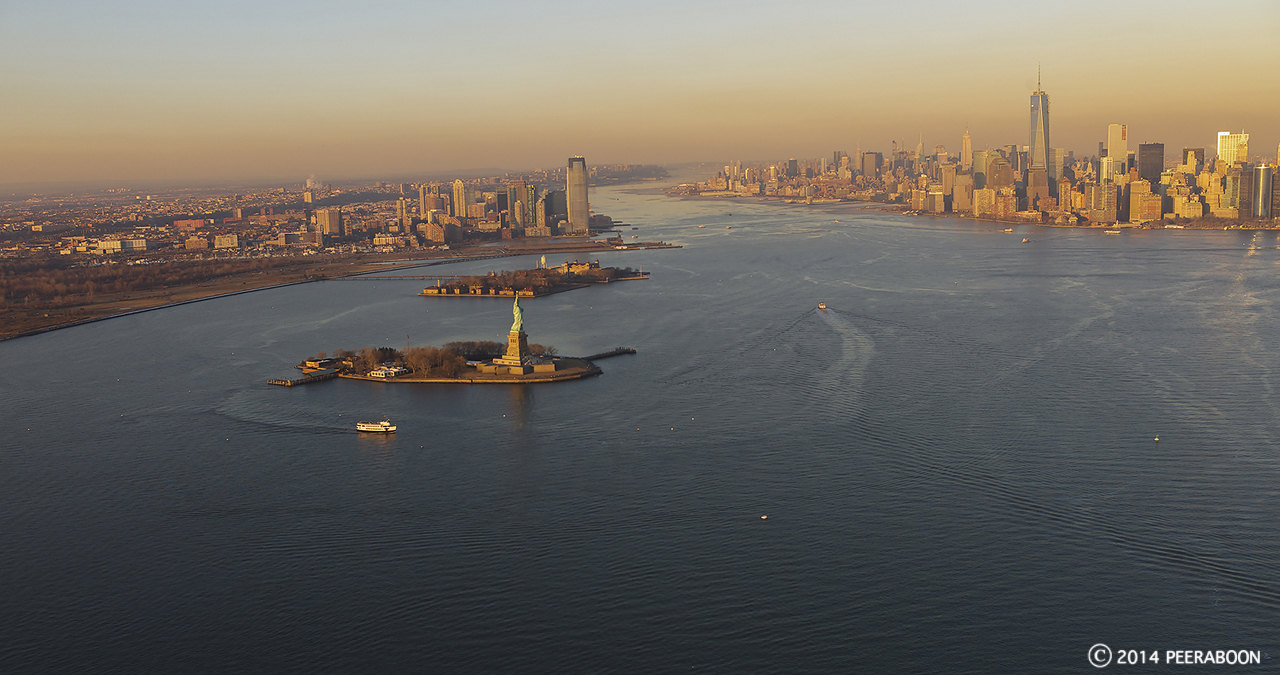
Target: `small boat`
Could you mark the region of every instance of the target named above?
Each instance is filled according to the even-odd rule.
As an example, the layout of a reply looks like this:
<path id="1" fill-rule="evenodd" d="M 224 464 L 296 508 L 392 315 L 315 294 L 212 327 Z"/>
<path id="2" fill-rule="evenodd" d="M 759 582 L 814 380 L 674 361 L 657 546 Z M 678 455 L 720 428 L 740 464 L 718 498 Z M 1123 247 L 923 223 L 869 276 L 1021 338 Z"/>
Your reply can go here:
<path id="1" fill-rule="evenodd" d="M 1013 232 L 1013 229 L 1011 228 L 1006 228 L 1008 229 L 1004 229 L 1004 232 L 1008 233 Z"/>
<path id="2" fill-rule="evenodd" d="M 726 226 L 726 229 L 732 229 L 732 226 Z"/>
<path id="3" fill-rule="evenodd" d="M 701 229 L 705 229 L 706 226 L 704 225 L 699 225 L 698 228 Z"/>
<path id="4" fill-rule="evenodd" d="M 1023 238 L 1022 241 L 1022 243 L 1029 243 L 1032 241 L 1028 238 Z"/>
<path id="5" fill-rule="evenodd" d="M 1121 231 L 1117 229 L 1107 229 L 1109 230 L 1104 230 L 1104 234 L 1112 234 L 1116 235 L 1121 234 Z"/>
<path id="6" fill-rule="evenodd" d="M 818 309 L 821 310 L 826 310 L 827 308 L 825 302 L 820 302 L 818 305 Z"/>
<path id="7" fill-rule="evenodd" d="M 356 427 L 358 431 L 364 432 L 387 433 L 395 432 L 397 427 L 385 418 L 383 421 L 375 422 L 362 421 L 357 423 Z"/>

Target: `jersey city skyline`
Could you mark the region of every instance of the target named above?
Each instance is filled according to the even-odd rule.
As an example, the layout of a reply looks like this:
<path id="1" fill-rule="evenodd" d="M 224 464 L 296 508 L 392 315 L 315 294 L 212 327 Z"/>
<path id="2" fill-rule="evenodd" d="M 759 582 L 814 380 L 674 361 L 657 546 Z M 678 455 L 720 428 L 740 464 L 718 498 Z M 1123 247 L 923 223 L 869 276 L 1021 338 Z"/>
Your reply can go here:
<path id="1" fill-rule="evenodd" d="M 603 163 L 667 163 L 828 155 L 833 147 L 887 150 L 894 140 L 959 149 L 966 129 L 975 148 L 1028 143 L 1026 96 L 1042 90 L 1052 95 L 1052 136 L 1045 145 L 1089 156 L 1117 120 L 1127 125 L 1132 145 L 1158 141 L 1170 147 L 1213 147 L 1217 132 L 1245 130 L 1256 153 L 1280 143 L 1275 117 L 1280 93 L 1244 63 L 1264 63 L 1280 54 L 1273 37 L 1280 9 L 1263 1 L 1228 2 L 1215 7 L 1215 15 L 1244 17 L 1228 39 L 1206 28 L 1203 4 L 1082 2 L 1054 10 L 1001 2 L 968 8 L 931 1 L 903 7 L 866 3 L 810 3 L 800 6 L 646 3 L 643 7 L 566 3 L 411 6 L 393 1 L 351 6 L 328 3 L 176 7 L 142 0 L 132 2 L 11 5 L 0 9 L 0 157 L 0 184 L 87 181 L 240 181 L 294 179 L 316 174 L 337 179 L 492 168 L 519 171 L 561 164 L 566 151 Z"/>

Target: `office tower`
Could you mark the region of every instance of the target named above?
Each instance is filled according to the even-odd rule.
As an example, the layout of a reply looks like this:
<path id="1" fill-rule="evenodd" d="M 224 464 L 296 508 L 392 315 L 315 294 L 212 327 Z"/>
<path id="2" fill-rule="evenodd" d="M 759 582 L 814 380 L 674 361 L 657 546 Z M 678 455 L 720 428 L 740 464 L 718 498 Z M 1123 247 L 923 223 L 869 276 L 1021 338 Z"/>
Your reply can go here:
<path id="1" fill-rule="evenodd" d="M 862 165 L 861 169 L 864 176 L 874 179 L 878 178 L 883 162 L 883 155 L 878 152 L 867 152 L 862 155 Z"/>
<path id="2" fill-rule="evenodd" d="M 1035 167 L 1029 169 L 1027 173 L 1026 194 L 1028 205 L 1028 210 L 1046 210 L 1046 198 L 1051 197 L 1051 191 L 1046 168 Z"/>
<path id="3" fill-rule="evenodd" d="M 322 208 L 315 212 L 317 231 L 325 235 L 338 236 L 342 236 L 346 234 L 343 228 L 342 215 L 340 208 Z"/>
<path id="4" fill-rule="evenodd" d="M 397 210 L 398 222 L 405 232 L 412 230 L 412 223 L 413 215 L 410 200 L 404 197 L 400 197 L 397 202 Z"/>
<path id="5" fill-rule="evenodd" d="M 1104 174 L 1103 178 L 1108 179 L 1112 177 L 1125 174 L 1128 170 L 1127 161 L 1128 155 L 1127 132 L 1127 126 L 1120 124 L 1109 124 L 1108 129 L 1108 138 L 1106 152 L 1106 157 L 1111 160 L 1108 164 L 1112 172 Z"/>
<path id="6" fill-rule="evenodd" d="M 420 184 L 418 187 L 418 191 L 419 195 L 418 204 L 419 217 L 425 219 L 427 218 L 428 212 L 427 204 L 428 190 L 426 184 Z"/>
<path id="7" fill-rule="evenodd" d="M 569 158 L 566 176 L 566 188 L 568 225 L 567 229 L 570 234 L 585 235 L 589 234 L 589 226 L 590 218 L 588 197 L 587 170 L 584 157 L 579 156 Z"/>
<path id="8" fill-rule="evenodd" d="M 1091 220 L 1095 222 L 1116 222 L 1117 214 L 1117 192 L 1114 184 L 1108 180 L 1100 184 L 1091 184 L 1086 186 L 1086 194 Z"/>
<path id="9" fill-rule="evenodd" d="M 400 189 L 400 194 L 403 196 L 407 196 L 412 188 L 411 184 L 407 183 L 403 183 L 399 185 Z"/>
<path id="10" fill-rule="evenodd" d="M 545 192 L 542 196 L 538 197 L 535 203 L 535 218 L 534 222 L 537 228 L 549 228 L 547 196 Z"/>
<path id="11" fill-rule="evenodd" d="M 1048 169 L 1049 159 L 1049 102 L 1047 94 L 1042 91 L 1038 82 L 1037 89 L 1030 98 L 1030 118 L 1029 169 Z"/>
<path id="12" fill-rule="evenodd" d="M 798 166 L 796 158 L 790 158 L 787 163 L 786 172 L 786 176 L 789 178 L 794 178 L 798 176 Z"/>
<path id="13" fill-rule="evenodd" d="M 523 180 L 508 181 L 506 192 L 508 212 L 512 222 L 522 227 L 529 222 L 530 209 L 528 207 L 528 184 Z"/>
<path id="14" fill-rule="evenodd" d="M 472 188 L 465 183 L 460 178 L 453 183 L 452 215 L 457 218 L 466 218 L 469 205 L 474 201 L 474 194 Z"/>
<path id="15" fill-rule="evenodd" d="M 974 186 L 979 189 L 985 187 L 987 166 L 990 158 L 990 151 L 986 150 L 973 151 L 971 172 L 975 179 Z"/>
<path id="16" fill-rule="evenodd" d="M 939 169 L 939 180 L 942 187 L 942 194 L 949 196 L 952 194 L 956 177 L 956 165 L 952 164 L 944 164 Z"/>
<path id="17" fill-rule="evenodd" d="M 966 171 L 970 171 L 972 166 L 972 148 L 971 137 L 966 126 L 962 139 L 960 159 L 961 168 Z"/>
<path id="18" fill-rule="evenodd" d="M 1253 193 L 1252 216 L 1259 218 L 1270 218 L 1272 214 L 1271 207 L 1272 197 L 1270 188 L 1272 187 L 1274 171 L 1270 165 L 1263 164 L 1253 167 Z"/>
<path id="19" fill-rule="evenodd" d="M 538 186 L 526 184 L 524 201 L 526 206 L 526 223 L 532 224 L 537 222 L 537 214 L 536 210 L 539 197 Z"/>
<path id="20" fill-rule="evenodd" d="M 1016 179 L 1013 166 L 1003 157 L 998 156 L 993 159 L 988 159 L 987 166 L 985 187 L 997 188 L 1002 187 L 1010 187 L 1014 186 Z"/>
<path id="21" fill-rule="evenodd" d="M 1182 151 L 1182 158 L 1186 159 L 1188 153 L 1193 153 L 1195 158 L 1195 163 L 1188 162 L 1187 165 L 1194 167 L 1194 173 L 1198 174 L 1203 169 L 1205 160 L 1205 148 L 1186 148 L 1184 147 Z"/>
<path id="22" fill-rule="evenodd" d="M 1218 158 L 1230 165 L 1236 163 L 1243 163 L 1248 161 L 1248 145 L 1249 135 L 1243 132 L 1236 134 L 1226 131 L 1220 131 L 1217 135 L 1217 148 Z"/>
<path id="23" fill-rule="evenodd" d="M 1273 173 L 1271 189 L 1271 207 L 1270 212 L 1272 217 L 1280 217 L 1280 171 Z"/>
<path id="24" fill-rule="evenodd" d="M 1049 152 L 1049 163 L 1047 170 L 1052 195 L 1057 197 L 1056 184 L 1063 178 L 1063 170 L 1066 163 L 1066 151 L 1062 148 L 1051 148 Z"/>
<path id="25" fill-rule="evenodd" d="M 1139 145 L 1138 152 L 1138 172 L 1141 179 L 1147 181 L 1152 186 L 1159 185 L 1164 166 L 1164 143 L 1144 143 Z"/>
<path id="26" fill-rule="evenodd" d="M 1251 213 L 1252 207 L 1252 196 L 1253 178 L 1252 173 L 1241 166 L 1236 165 L 1227 170 L 1222 201 L 1224 206 L 1231 209 L 1236 209 L 1237 217 L 1245 217 Z"/>
<path id="27" fill-rule="evenodd" d="M 1162 206 L 1163 201 L 1161 195 L 1152 192 L 1152 185 L 1145 180 L 1140 179 L 1129 183 L 1129 222 L 1137 224 L 1158 220 L 1163 217 Z"/>
<path id="28" fill-rule="evenodd" d="M 972 176 L 967 174 L 961 174 L 954 177 L 954 183 L 952 187 L 952 205 L 951 210 L 954 212 L 968 212 L 972 210 L 974 188 Z"/>

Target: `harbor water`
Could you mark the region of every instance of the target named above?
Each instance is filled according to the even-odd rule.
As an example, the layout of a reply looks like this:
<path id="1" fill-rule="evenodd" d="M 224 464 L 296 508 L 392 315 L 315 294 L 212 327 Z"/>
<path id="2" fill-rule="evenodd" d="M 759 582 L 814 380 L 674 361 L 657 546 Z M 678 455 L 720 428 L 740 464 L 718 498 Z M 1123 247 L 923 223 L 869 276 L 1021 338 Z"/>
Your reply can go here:
<path id="1" fill-rule="evenodd" d="M 419 298 L 422 281 L 317 282 L 148 312 L 0 344 L 0 671 L 8 673 L 270 672 L 597 673 L 1088 672 L 1092 644 L 1161 654 L 1144 672 L 1190 671 L 1163 663 L 1166 650 L 1258 650 L 1263 663 L 1231 672 L 1274 670 L 1280 614 L 1280 310 L 1276 233 L 1051 229 L 900 216 L 853 206 L 795 206 L 676 198 L 625 185 L 592 191 L 592 208 L 684 249 L 605 253 L 601 264 L 643 268 L 651 277 L 522 301 L 529 340 L 575 356 L 634 346 L 638 353 L 601 360 L 602 376 L 552 385 L 414 385 L 337 380 L 285 388 L 266 381 L 299 376 L 293 365 L 319 351 L 504 339 L 512 311 L 507 300 Z M 533 256 L 433 268 L 467 274 L 533 266 Z M 357 434 L 354 422 L 389 417 L 396 434 Z"/>

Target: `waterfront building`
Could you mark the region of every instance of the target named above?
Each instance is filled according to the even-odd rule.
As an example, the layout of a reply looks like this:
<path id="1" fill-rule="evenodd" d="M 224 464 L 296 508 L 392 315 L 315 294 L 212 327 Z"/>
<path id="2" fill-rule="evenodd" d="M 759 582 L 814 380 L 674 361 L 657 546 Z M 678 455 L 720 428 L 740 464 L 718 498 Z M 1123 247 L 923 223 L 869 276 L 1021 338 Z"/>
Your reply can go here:
<path id="1" fill-rule="evenodd" d="M 1018 211 L 1018 198 L 1014 187 L 999 187 L 996 191 L 994 210 L 994 214 L 996 218 L 1009 218 L 1014 216 Z"/>
<path id="2" fill-rule="evenodd" d="M 1271 189 L 1271 208 L 1270 212 L 1272 217 L 1280 217 L 1280 172 L 1273 173 Z"/>
<path id="3" fill-rule="evenodd" d="M 1253 167 L 1253 191 L 1252 216 L 1259 218 L 1270 218 L 1273 214 L 1271 207 L 1272 203 L 1272 194 L 1274 171 L 1270 165 L 1263 164 Z"/>
<path id="4" fill-rule="evenodd" d="M 1253 177 L 1251 172 L 1238 164 L 1228 169 L 1225 180 L 1224 189 L 1224 206 L 1236 210 L 1237 214 L 1235 217 L 1246 217 L 1252 213 L 1252 197 Z"/>
<path id="5" fill-rule="evenodd" d="M 1144 143 L 1138 145 L 1138 174 L 1141 179 L 1147 181 L 1153 186 L 1159 184 L 1164 165 L 1164 143 Z"/>
<path id="6" fill-rule="evenodd" d="M 1204 205 L 1196 195 L 1187 194 L 1175 196 L 1173 200 L 1173 214 L 1181 218 L 1190 219 L 1201 218 L 1204 214 Z"/>
<path id="7" fill-rule="evenodd" d="M 963 213 L 972 211 L 973 205 L 973 195 L 974 191 L 973 178 L 970 174 L 957 174 L 954 179 L 954 184 L 951 192 L 952 198 L 951 211 L 959 213 Z"/>
<path id="8" fill-rule="evenodd" d="M 1248 161 L 1248 146 L 1249 134 L 1242 132 L 1234 134 L 1229 131 L 1220 131 L 1217 135 L 1217 148 L 1218 158 L 1225 162 L 1229 165 Z"/>
<path id="9" fill-rule="evenodd" d="M 1117 188 L 1110 180 L 1087 186 L 1087 193 L 1089 205 L 1090 219 L 1095 222 L 1112 223 L 1117 221 Z"/>
<path id="10" fill-rule="evenodd" d="M 1152 192 L 1151 185 L 1148 181 L 1139 179 L 1131 182 L 1128 187 L 1130 199 L 1129 212 L 1129 223 L 1140 224 L 1161 219 L 1162 215 L 1162 197 L 1158 194 Z"/>
<path id="11" fill-rule="evenodd" d="M 993 216 L 995 211 L 995 203 L 996 191 L 991 188 L 981 188 L 973 190 L 973 201 L 972 203 L 974 216 L 980 218 Z"/>
<path id="12" fill-rule="evenodd" d="M 972 146 L 971 137 L 966 125 L 965 131 L 962 137 L 960 160 L 961 168 L 966 171 L 970 170 L 972 166 L 972 157 L 973 153 Z"/>
<path id="13" fill-rule="evenodd" d="M 930 212 L 939 213 L 944 212 L 946 203 L 944 189 L 942 184 L 937 182 L 932 182 L 927 186 L 924 204 L 924 209 Z"/>
<path id="14" fill-rule="evenodd" d="M 1041 89 L 1038 81 L 1037 89 L 1030 98 L 1030 118 L 1029 169 L 1048 169 L 1049 161 L 1049 100 L 1047 94 Z"/>
<path id="15" fill-rule="evenodd" d="M 567 215 L 568 219 L 568 233 L 575 235 L 587 235 L 589 231 L 590 214 L 589 209 L 587 177 L 587 170 L 584 157 L 576 156 L 568 159 L 568 168 L 566 174 Z"/>

